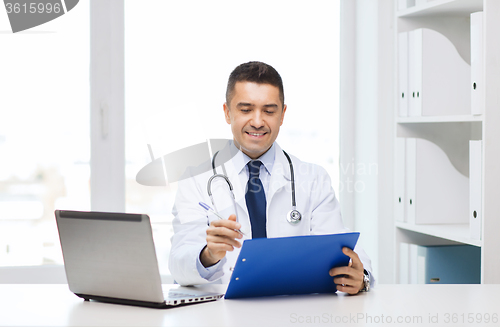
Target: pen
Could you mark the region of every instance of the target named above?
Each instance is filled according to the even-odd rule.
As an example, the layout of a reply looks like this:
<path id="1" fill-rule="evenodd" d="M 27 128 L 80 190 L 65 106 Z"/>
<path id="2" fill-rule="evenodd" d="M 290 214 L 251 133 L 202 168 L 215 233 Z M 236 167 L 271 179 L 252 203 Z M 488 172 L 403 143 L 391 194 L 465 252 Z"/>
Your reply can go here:
<path id="1" fill-rule="evenodd" d="M 212 213 L 218 217 L 219 219 L 223 220 L 225 219 L 216 212 L 209 206 L 206 204 L 202 202 L 198 202 L 200 203 L 198 204 L 206 210 Z M 246 235 L 240 230 L 234 230 L 240 233 L 242 235 Z"/>

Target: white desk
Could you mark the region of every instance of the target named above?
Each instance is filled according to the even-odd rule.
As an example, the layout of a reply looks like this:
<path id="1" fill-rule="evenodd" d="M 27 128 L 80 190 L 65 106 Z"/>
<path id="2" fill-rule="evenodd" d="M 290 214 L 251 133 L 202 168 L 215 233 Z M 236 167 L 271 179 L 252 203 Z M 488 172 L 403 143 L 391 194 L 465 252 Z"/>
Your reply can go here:
<path id="1" fill-rule="evenodd" d="M 331 326 L 336 325 L 359 326 L 369 325 L 374 326 L 500 326 L 500 285 L 379 285 L 370 292 L 352 296 L 341 294 L 292 296 L 231 300 L 223 300 L 169 309 L 153 309 L 93 302 L 85 302 L 71 293 L 66 285 L 32 285 L 6 284 L 0 286 L 0 326 L 218 326 Z M 209 285 L 210 290 L 224 291 L 225 285 Z M 489 323 L 484 322 L 489 314 Z M 492 320 L 493 314 L 496 320 Z"/>

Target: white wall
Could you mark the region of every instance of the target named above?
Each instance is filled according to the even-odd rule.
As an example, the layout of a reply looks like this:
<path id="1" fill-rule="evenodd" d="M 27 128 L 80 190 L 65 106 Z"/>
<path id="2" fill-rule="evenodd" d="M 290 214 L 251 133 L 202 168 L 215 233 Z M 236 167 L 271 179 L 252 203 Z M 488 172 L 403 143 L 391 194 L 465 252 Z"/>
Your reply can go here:
<path id="1" fill-rule="evenodd" d="M 393 220 L 391 200 L 392 184 L 392 158 L 393 88 L 394 79 L 392 66 L 394 57 L 393 26 L 394 1 L 390 0 L 343 0 L 341 8 L 341 98 L 340 102 L 341 130 L 341 182 L 344 186 L 341 195 L 344 220 L 347 226 L 361 233 L 360 243 L 371 258 L 375 276 L 378 283 L 393 283 L 393 235 L 391 225 Z"/>

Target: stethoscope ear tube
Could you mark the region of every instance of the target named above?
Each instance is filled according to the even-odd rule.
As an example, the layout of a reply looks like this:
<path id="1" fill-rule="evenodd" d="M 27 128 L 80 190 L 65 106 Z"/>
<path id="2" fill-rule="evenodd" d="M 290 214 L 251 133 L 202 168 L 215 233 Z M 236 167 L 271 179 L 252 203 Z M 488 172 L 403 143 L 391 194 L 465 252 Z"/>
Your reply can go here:
<path id="1" fill-rule="evenodd" d="M 212 197 L 211 186 L 212 182 L 214 179 L 219 177 L 225 179 L 228 185 L 231 192 L 233 192 L 233 187 L 228 177 L 222 174 L 213 174 L 209 179 L 207 185 L 207 191 L 209 196 Z M 234 195 L 233 196 L 234 198 Z"/>
<path id="2" fill-rule="evenodd" d="M 288 154 L 284 151 L 283 152 L 288 160 L 290 169 L 291 177 L 292 196 L 292 211 L 297 211 L 298 214 L 298 212 L 296 209 L 295 190 L 294 172 L 293 165 L 291 159 Z M 299 214 L 300 216 L 300 213 Z"/>

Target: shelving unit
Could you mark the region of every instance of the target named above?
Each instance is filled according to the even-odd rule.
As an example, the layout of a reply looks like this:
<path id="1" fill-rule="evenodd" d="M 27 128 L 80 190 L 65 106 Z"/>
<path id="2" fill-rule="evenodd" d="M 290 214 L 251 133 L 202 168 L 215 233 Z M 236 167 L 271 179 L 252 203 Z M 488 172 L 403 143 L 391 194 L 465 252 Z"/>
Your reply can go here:
<path id="1" fill-rule="evenodd" d="M 397 12 L 397 17 L 406 17 L 437 16 L 444 15 L 448 16 L 455 15 L 465 15 L 469 14 L 473 12 L 482 11 L 483 7 L 483 0 L 436 0 L 432 1 L 428 1 L 420 6 L 414 6 Z"/>
<path id="2" fill-rule="evenodd" d="M 438 224 L 434 225 L 418 224 L 410 224 L 402 222 L 396 222 L 396 228 L 403 230 L 410 231 L 441 239 L 463 244 L 465 244 L 482 247 L 482 240 L 474 240 L 469 237 L 469 224 Z M 429 245 L 436 245 L 434 244 L 426 244 Z"/>
<path id="3" fill-rule="evenodd" d="M 457 116 L 431 116 L 409 117 L 397 117 L 397 123 L 402 124 L 424 123 L 445 122 L 482 122 L 484 116 L 455 115 Z"/>
<path id="4" fill-rule="evenodd" d="M 482 161 L 482 238 L 478 240 L 470 238 L 469 224 L 418 224 L 398 221 L 394 221 L 395 257 L 395 280 L 399 284 L 400 262 L 399 250 L 401 243 L 417 244 L 422 246 L 464 244 L 481 247 L 481 283 L 500 283 L 500 257 L 497 253 L 500 249 L 500 174 L 497 167 L 500 163 L 500 100 L 496 94 L 500 88 L 500 41 L 497 34 L 500 29 L 500 1 L 492 0 L 434 0 L 421 5 L 398 11 L 396 0 L 395 29 L 394 41 L 398 44 L 398 34 L 421 28 L 433 29 L 447 37 L 453 44 L 464 61 L 470 65 L 470 14 L 479 11 L 483 11 L 483 46 L 484 80 L 485 89 L 484 96 L 484 111 L 482 115 L 471 115 L 421 116 L 403 117 L 399 116 L 399 82 L 395 83 L 396 106 L 395 111 L 394 138 L 419 138 L 426 139 L 438 145 L 446 154 L 453 165 L 459 172 L 468 177 L 469 140 L 483 140 Z M 398 63 L 394 63 L 395 76 L 398 76 Z M 394 190 L 397 188 L 395 175 Z"/>

